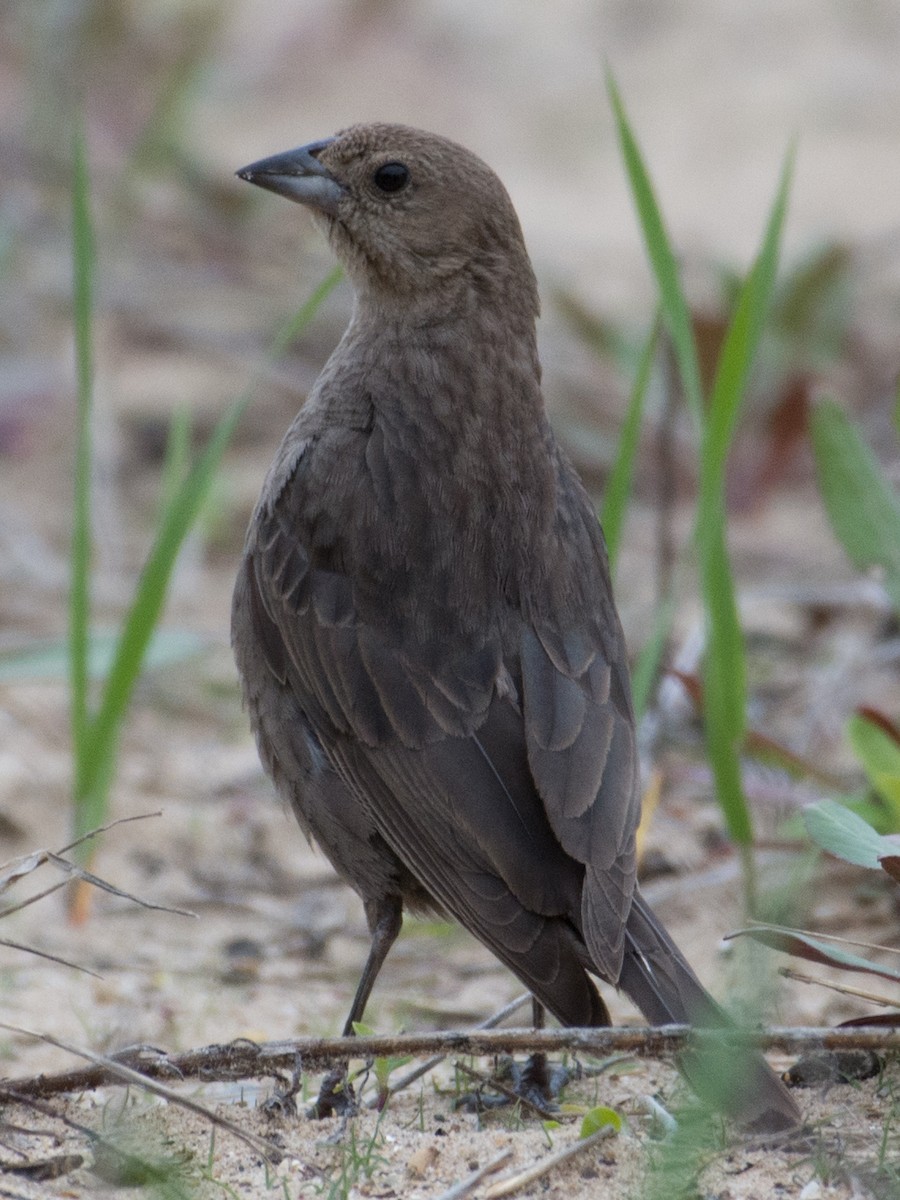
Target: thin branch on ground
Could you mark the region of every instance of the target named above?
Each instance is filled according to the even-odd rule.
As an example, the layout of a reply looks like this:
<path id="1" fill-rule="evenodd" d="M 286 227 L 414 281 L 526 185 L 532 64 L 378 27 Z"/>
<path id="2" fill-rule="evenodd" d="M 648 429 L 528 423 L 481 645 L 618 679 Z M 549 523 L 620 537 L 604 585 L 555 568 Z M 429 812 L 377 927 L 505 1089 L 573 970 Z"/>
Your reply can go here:
<path id="1" fill-rule="evenodd" d="M 435 1054 L 475 1057 L 538 1052 L 550 1054 L 574 1053 L 602 1057 L 615 1053 L 654 1058 L 668 1058 L 680 1052 L 696 1032 L 686 1025 L 655 1028 L 595 1028 L 543 1030 L 525 1029 L 300 1039 L 256 1044 L 247 1038 L 171 1055 L 141 1047 L 108 1059 L 85 1054 L 95 1064 L 82 1070 L 10 1080 L 0 1087 L 0 1099 L 8 1089 L 36 1096 L 85 1091 L 123 1081 L 123 1068 L 134 1072 L 143 1081 L 162 1078 L 199 1079 L 205 1082 L 277 1077 L 294 1069 L 299 1055 L 304 1071 L 320 1070 L 339 1060 Z M 881 1051 L 900 1049 L 900 1029 L 872 1027 L 851 1028 L 779 1027 L 756 1031 L 721 1031 L 730 1047 L 739 1044 L 781 1054 L 797 1054 L 813 1050 L 863 1049 Z M 0 1022 L 0 1028 L 37 1037 L 43 1036 Z M 706 1039 L 716 1036 L 714 1030 L 702 1032 Z"/>
<path id="2" fill-rule="evenodd" d="M 33 1037 L 91 1062 L 94 1069 L 106 1073 L 108 1083 L 116 1082 L 139 1087 L 200 1116 L 215 1126 L 233 1135 L 266 1160 L 278 1163 L 283 1156 L 282 1150 L 273 1143 L 243 1130 L 237 1125 L 195 1101 L 175 1091 L 144 1073 L 116 1060 L 70 1044 L 47 1034 L 8 1024 L 0 1024 L 0 1028 Z M 0 1086 L 0 1097 L 13 1101 L 30 1103 L 35 1096 L 49 1094 L 38 1089 L 21 1088 L 16 1084 Z"/>
<path id="3" fill-rule="evenodd" d="M 513 1151 L 509 1149 L 503 1151 L 484 1165 L 440 1195 L 436 1200 L 459 1200 L 468 1195 L 489 1175 L 495 1172 L 512 1157 Z"/>

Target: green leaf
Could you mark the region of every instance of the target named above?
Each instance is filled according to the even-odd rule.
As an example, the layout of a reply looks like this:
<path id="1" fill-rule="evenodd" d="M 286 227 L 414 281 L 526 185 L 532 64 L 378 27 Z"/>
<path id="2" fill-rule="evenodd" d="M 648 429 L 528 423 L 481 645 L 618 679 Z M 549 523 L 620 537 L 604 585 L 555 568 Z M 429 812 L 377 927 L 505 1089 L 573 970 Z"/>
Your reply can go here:
<path id="1" fill-rule="evenodd" d="M 606 542 L 611 574 L 614 578 L 623 526 L 628 507 L 637 452 L 645 397 L 651 374 L 657 342 L 659 321 L 657 316 L 643 348 L 638 369 L 618 443 L 616 456 L 606 484 L 600 518 Z"/>
<path id="2" fill-rule="evenodd" d="M 83 129 L 78 121 L 72 140 L 72 184 L 73 315 L 76 367 L 76 421 L 72 542 L 70 555 L 71 573 L 69 597 L 69 634 L 70 717 L 74 755 L 77 760 L 84 757 L 88 719 L 88 631 L 90 606 L 92 422 L 93 376 L 93 352 L 92 329 L 95 249 L 90 210 L 90 187 Z"/>
<path id="3" fill-rule="evenodd" d="M 771 305 L 776 279 L 779 249 L 792 171 L 793 155 L 789 152 L 783 167 L 778 189 L 758 255 L 743 285 L 718 358 L 705 429 L 702 462 L 701 496 L 705 498 L 720 497 L 726 461 L 745 388 Z"/>
<path id="4" fill-rule="evenodd" d="M 823 800 L 807 806 L 803 809 L 803 820 L 809 835 L 816 844 L 833 855 L 853 864 L 878 870 L 881 855 L 897 853 L 897 843 L 879 834 L 863 819 L 840 804 L 830 800 Z"/>
<path id="5" fill-rule="evenodd" d="M 658 676 L 660 666 L 675 613 L 675 602 L 669 601 L 661 605 L 656 615 L 653 628 L 649 637 L 639 653 L 632 672 L 632 683 L 633 703 L 636 717 L 638 721 L 645 711 L 650 698 L 651 690 Z"/>
<path id="6" fill-rule="evenodd" d="M 620 1114 L 611 1108 L 604 1106 L 598 1106 L 589 1110 L 583 1118 L 579 1135 L 580 1140 L 586 1138 L 607 1126 L 612 1126 L 617 1133 L 622 1131 L 623 1122 Z"/>
<path id="7" fill-rule="evenodd" d="M 848 736 L 854 751 L 875 790 L 892 810 L 892 829 L 900 831 L 900 746 L 886 731 L 873 722 L 860 715 L 853 715 L 848 723 Z"/>
<path id="8" fill-rule="evenodd" d="M 663 318 L 672 340 L 681 379 L 689 407 L 699 430 L 703 425 L 703 400 L 701 378 L 690 313 L 680 283 L 678 267 L 640 150 L 627 118 L 618 88 L 611 72 L 607 72 L 607 85 L 614 113 L 621 150 L 642 229 L 646 248 L 660 293 Z"/>
<path id="9" fill-rule="evenodd" d="M 885 574 L 885 585 L 895 607 L 900 609 L 900 502 L 890 486 L 877 460 L 846 415 L 832 400 L 817 404 L 812 413 L 811 431 L 819 487 L 832 528 L 851 561 L 861 570 L 880 565 Z"/>
<path id="10" fill-rule="evenodd" d="M 768 313 L 776 280 L 779 243 L 786 209 L 792 159 L 788 155 L 760 250 L 741 290 L 719 357 L 701 448 L 697 533 L 701 583 L 707 620 L 707 643 L 704 664 L 704 713 L 708 752 L 719 798 L 732 840 L 749 847 L 753 837 L 752 823 L 742 787 L 739 755 L 744 741 L 746 722 L 746 672 L 745 651 L 726 543 L 725 468 L 743 395 Z"/>
<path id="11" fill-rule="evenodd" d="M 204 451 L 167 505 L 118 640 L 112 666 L 105 683 L 99 710 L 86 729 L 84 752 L 76 764 L 76 837 L 104 822 L 106 814 L 106 791 L 113 772 L 119 733 L 153 632 L 159 620 L 179 551 L 202 506 L 234 430 L 249 402 L 243 398 L 234 404 L 217 425 Z"/>

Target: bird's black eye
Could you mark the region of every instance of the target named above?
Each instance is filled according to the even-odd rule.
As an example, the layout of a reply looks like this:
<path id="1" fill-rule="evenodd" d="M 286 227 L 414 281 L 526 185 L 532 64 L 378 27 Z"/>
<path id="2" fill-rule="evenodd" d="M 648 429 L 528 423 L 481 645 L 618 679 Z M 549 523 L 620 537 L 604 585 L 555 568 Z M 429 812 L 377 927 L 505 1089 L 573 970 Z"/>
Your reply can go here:
<path id="1" fill-rule="evenodd" d="M 374 172 L 373 180 L 377 188 L 386 193 L 393 193 L 402 189 L 407 183 L 409 179 L 409 169 L 401 162 L 388 162 L 380 167 Z"/>

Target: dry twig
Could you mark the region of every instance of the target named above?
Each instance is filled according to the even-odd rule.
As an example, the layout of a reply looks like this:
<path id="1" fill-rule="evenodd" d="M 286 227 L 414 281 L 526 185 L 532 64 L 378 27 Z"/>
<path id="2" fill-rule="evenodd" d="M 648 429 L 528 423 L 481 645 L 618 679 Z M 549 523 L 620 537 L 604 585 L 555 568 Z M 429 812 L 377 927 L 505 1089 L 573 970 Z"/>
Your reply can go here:
<path id="1" fill-rule="evenodd" d="M 258 1044 L 247 1039 L 170 1055 L 140 1050 L 109 1059 L 89 1055 L 94 1065 L 81 1070 L 6 1081 L 6 1087 L 37 1096 L 88 1090 L 121 1081 L 120 1066 L 136 1068 L 143 1079 L 175 1078 L 229 1081 L 277 1076 L 295 1068 L 299 1056 L 304 1070 L 316 1070 L 340 1060 L 430 1054 L 472 1056 L 541 1052 L 549 1054 L 573 1053 L 602 1057 L 615 1053 L 662 1059 L 679 1053 L 696 1032 L 686 1025 L 655 1028 L 510 1029 L 504 1030 L 300 1039 Z M 900 1049 L 900 1029 L 873 1027 L 852 1028 L 783 1027 L 757 1031 L 730 1031 L 721 1034 L 731 1048 L 738 1043 L 785 1055 L 815 1050 L 867 1049 L 880 1051 Z M 706 1040 L 717 1036 L 713 1031 L 703 1031 Z"/>
<path id="2" fill-rule="evenodd" d="M 601 1141 L 611 1137 L 615 1131 L 612 1125 L 607 1125 L 585 1138 L 580 1139 L 558 1151 L 545 1157 L 532 1166 L 523 1171 L 499 1181 L 485 1191 L 485 1200 L 492 1200 L 509 1195 L 523 1187 L 528 1186 L 563 1162 L 591 1148 Z"/>

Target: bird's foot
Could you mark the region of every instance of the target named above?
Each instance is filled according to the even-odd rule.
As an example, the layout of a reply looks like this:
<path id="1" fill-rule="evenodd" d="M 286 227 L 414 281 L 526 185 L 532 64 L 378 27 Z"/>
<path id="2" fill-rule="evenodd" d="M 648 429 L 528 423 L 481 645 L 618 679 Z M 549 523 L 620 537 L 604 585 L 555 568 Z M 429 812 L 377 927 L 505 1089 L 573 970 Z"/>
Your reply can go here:
<path id="1" fill-rule="evenodd" d="M 557 1101 L 570 1076 L 569 1070 L 559 1063 L 551 1067 L 544 1053 L 534 1053 L 521 1065 L 512 1058 L 501 1058 L 498 1070 L 492 1078 L 481 1077 L 474 1072 L 466 1072 L 482 1082 L 483 1086 L 459 1098 L 455 1107 L 473 1112 L 482 1111 L 520 1102 L 542 1117 L 551 1118 L 558 1109 Z M 490 1087 L 496 1094 L 485 1094 L 484 1087 Z"/>
<path id="2" fill-rule="evenodd" d="M 345 1118 L 357 1114 L 357 1102 L 353 1088 L 348 1078 L 346 1063 L 329 1072 L 324 1078 L 316 1101 L 307 1110 L 307 1117 L 311 1119 L 322 1119 L 334 1116 Z"/>

